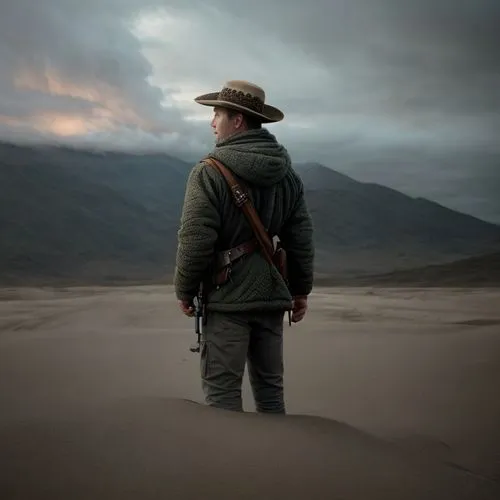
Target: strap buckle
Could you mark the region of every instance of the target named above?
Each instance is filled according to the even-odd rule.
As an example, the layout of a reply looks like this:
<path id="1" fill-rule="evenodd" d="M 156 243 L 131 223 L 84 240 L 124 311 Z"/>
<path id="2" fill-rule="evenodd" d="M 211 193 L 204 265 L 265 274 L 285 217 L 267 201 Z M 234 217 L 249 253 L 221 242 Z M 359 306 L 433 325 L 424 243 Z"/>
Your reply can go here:
<path id="1" fill-rule="evenodd" d="M 231 187 L 234 199 L 237 206 L 240 207 L 248 201 L 248 194 L 243 191 L 239 185 L 235 185 Z"/>

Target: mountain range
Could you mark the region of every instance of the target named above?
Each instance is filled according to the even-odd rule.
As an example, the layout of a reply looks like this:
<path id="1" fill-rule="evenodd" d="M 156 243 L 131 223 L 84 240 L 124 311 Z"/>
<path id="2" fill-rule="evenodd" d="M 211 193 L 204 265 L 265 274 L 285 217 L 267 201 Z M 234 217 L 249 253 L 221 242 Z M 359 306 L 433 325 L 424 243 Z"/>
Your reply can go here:
<path id="1" fill-rule="evenodd" d="M 186 182 L 192 164 L 165 154 L 138 154 L 88 151 L 65 147 L 45 146 L 31 147 L 0 142 L 0 281 L 4 284 L 81 284 L 169 282 L 174 269 L 177 232 Z M 500 226 L 454 211 L 425 198 L 415 198 L 378 184 L 361 182 L 321 164 L 307 163 L 294 165 L 304 182 L 307 200 L 315 227 L 316 271 L 318 279 L 342 280 L 402 271 L 421 266 L 440 265 L 500 250 Z"/>
<path id="2" fill-rule="evenodd" d="M 425 266 L 420 268 L 403 270 L 377 275 L 350 277 L 345 281 L 350 285 L 394 286 L 443 287 L 500 287 L 500 251 L 491 253 L 462 259 L 448 263 Z"/>

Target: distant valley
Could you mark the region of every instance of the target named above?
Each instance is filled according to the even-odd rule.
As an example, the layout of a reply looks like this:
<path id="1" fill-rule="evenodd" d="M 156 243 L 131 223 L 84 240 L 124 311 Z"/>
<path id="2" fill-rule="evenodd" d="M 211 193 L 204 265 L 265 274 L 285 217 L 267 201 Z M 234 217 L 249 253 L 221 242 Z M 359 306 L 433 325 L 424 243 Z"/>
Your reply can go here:
<path id="1" fill-rule="evenodd" d="M 1 284 L 85 284 L 170 282 L 174 266 L 177 233 L 186 180 L 192 165 L 174 157 L 163 154 L 136 155 L 123 153 L 96 153 L 69 148 L 17 146 L 4 143 L 0 146 L 0 278 Z M 315 226 L 316 270 L 319 282 L 353 282 L 367 276 L 398 272 L 429 265 L 440 265 L 500 250 L 500 226 L 457 212 L 425 199 L 411 197 L 381 185 L 360 182 L 320 164 L 300 164 L 295 166 L 304 181 L 307 199 Z"/>

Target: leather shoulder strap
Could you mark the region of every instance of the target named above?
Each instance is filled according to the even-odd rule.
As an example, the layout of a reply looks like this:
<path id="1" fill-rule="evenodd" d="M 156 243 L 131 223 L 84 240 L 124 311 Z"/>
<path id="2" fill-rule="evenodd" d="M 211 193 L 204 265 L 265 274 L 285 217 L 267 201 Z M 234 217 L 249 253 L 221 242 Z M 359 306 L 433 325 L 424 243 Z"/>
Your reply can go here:
<path id="1" fill-rule="evenodd" d="M 273 264 L 272 256 L 274 252 L 274 246 L 265 229 L 247 193 L 237 181 L 229 169 L 216 159 L 209 157 L 202 160 L 217 170 L 223 175 L 231 190 L 235 204 L 243 210 L 251 226 L 260 245 L 264 251 L 264 254 L 269 263 Z"/>

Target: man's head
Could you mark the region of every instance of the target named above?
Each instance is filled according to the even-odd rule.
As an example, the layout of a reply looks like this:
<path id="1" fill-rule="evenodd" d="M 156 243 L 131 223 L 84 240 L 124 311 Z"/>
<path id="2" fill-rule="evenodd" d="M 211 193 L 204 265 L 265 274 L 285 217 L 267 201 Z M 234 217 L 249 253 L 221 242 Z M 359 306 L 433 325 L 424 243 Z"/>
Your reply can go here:
<path id="1" fill-rule="evenodd" d="M 213 92 L 199 96 L 195 100 L 198 104 L 214 107 L 214 115 L 211 125 L 214 129 L 218 142 L 222 141 L 233 135 L 247 130 L 261 128 L 263 123 L 272 123 L 280 121 L 284 118 L 283 112 L 277 108 L 265 103 L 266 96 L 264 90 L 257 85 L 243 80 L 230 80 L 224 85 L 221 91 Z"/>
<path id="2" fill-rule="evenodd" d="M 211 124 L 218 143 L 238 133 L 253 129 L 258 129 L 262 127 L 262 122 L 257 118 L 245 114 L 236 110 L 219 106 L 214 106 L 214 115 Z"/>

